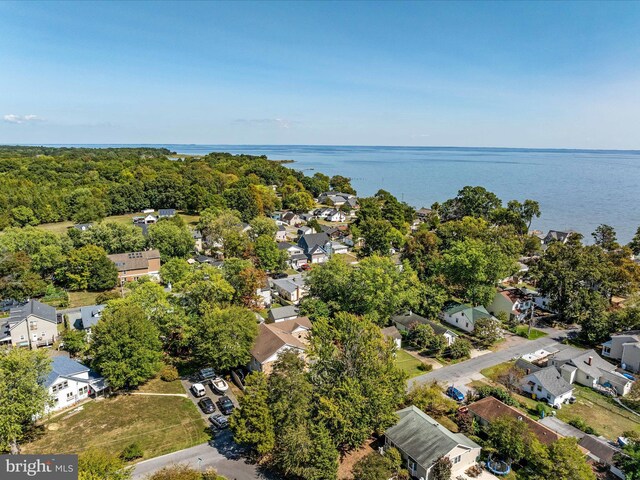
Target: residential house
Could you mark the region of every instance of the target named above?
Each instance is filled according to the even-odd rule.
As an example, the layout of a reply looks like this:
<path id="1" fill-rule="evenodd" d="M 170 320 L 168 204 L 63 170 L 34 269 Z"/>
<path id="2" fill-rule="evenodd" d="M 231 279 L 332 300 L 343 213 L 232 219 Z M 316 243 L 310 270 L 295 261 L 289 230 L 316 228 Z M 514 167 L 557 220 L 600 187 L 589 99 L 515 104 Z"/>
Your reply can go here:
<path id="1" fill-rule="evenodd" d="M 202 255 L 197 255 L 194 257 L 194 261 L 200 264 L 208 264 L 215 267 L 220 268 L 224 265 L 224 261 L 218 259 L 210 256 Z"/>
<path id="2" fill-rule="evenodd" d="M 308 259 L 306 255 L 304 254 L 294 254 L 296 255 L 291 255 L 287 262 L 290 266 L 290 267 L 294 269 L 298 269 L 302 267 L 303 266 L 308 264 Z"/>
<path id="3" fill-rule="evenodd" d="M 487 426 L 497 419 L 506 416 L 514 418 L 527 424 L 530 430 L 542 444 L 547 445 L 563 437 L 544 425 L 530 418 L 528 415 L 513 407 L 509 406 L 492 396 L 489 396 L 470 404 L 467 408 L 481 426 Z"/>
<path id="4" fill-rule="evenodd" d="M 326 215 L 325 217 L 324 217 L 326 221 L 333 222 L 344 222 L 346 221 L 346 217 L 345 213 L 336 209 L 331 209 Z"/>
<path id="5" fill-rule="evenodd" d="M 268 317 L 270 321 L 275 323 L 284 321 L 291 320 L 298 318 L 298 307 L 291 305 L 286 306 L 273 308 L 268 312 Z"/>
<path id="6" fill-rule="evenodd" d="M 391 339 L 394 343 L 397 349 L 401 348 L 402 337 L 400 332 L 396 326 L 389 326 L 381 330 L 382 335 L 387 339 Z"/>
<path id="7" fill-rule="evenodd" d="M 265 278 L 261 286 L 257 288 L 256 293 L 258 300 L 258 308 L 267 308 L 271 306 L 272 302 L 272 293 L 271 288 L 269 284 L 268 279 Z"/>
<path id="8" fill-rule="evenodd" d="M 318 198 L 318 203 L 330 205 L 339 207 L 347 203 L 351 208 L 355 208 L 357 205 L 356 196 L 352 194 L 334 191 L 328 191 L 320 194 Z"/>
<path id="9" fill-rule="evenodd" d="M 278 242 L 285 242 L 287 239 L 287 232 L 286 228 L 282 225 L 279 225 L 275 234 L 275 241 Z"/>
<path id="10" fill-rule="evenodd" d="M 385 449 L 396 448 L 400 453 L 406 467 L 412 477 L 428 480 L 432 478 L 432 469 L 436 461 L 442 457 L 447 457 L 452 463 L 451 477 L 454 478 L 475 464 L 480 454 L 481 447 L 464 435 L 453 433 L 415 406 L 411 406 L 395 412 L 399 419 L 396 424 L 385 431 Z"/>
<path id="11" fill-rule="evenodd" d="M 610 340 L 606 342 L 602 345 L 602 356 L 619 361 L 623 369 L 633 372 L 640 372 L 640 331 L 631 331 L 613 335 Z"/>
<path id="12" fill-rule="evenodd" d="M 308 259 L 302 248 L 296 245 L 291 244 L 287 242 L 279 242 L 278 245 L 279 250 L 285 250 L 289 257 L 287 261 L 290 267 L 296 269 L 308 263 Z"/>
<path id="13" fill-rule="evenodd" d="M 134 224 L 147 224 L 145 225 L 153 224 L 157 223 L 158 219 L 159 218 L 151 214 L 149 214 L 145 216 L 141 216 L 133 217 L 133 220 L 132 218 Z"/>
<path id="14" fill-rule="evenodd" d="M 203 242 L 203 236 L 201 232 L 197 229 L 192 229 L 191 232 L 192 237 L 194 240 L 194 248 L 196 252 L 202 252 L 204 247 Z"/>
<path id="15" fill-rule="evenodd" d="M 549 363 L 558 369 L 565 380 L 571 384 L 575 383 L 602 391 L 608 392 L 613 391 L 618 395 L 623 396 L 628 394 L 634 381 L 622 374 L 616 371 L 616 367 L 599 356 L 593 349 L 589 350 L 583 350 L 572 347 L 568 347 L 554 354 L 550 358 Z"/>
<path id="16" fill-rule="evenodd" d="M 550 306 L 550 302 L 551 302 L 550 298 L 538 292 L 537 290 L 529 288 L 521 288 L 523 294 L 530 296 L 535 306 L 543 310 L 548 311 L 554 313 Z"/>
<path id="17" fill-rule="evenodd" d="M 118 277 L 120 282 L 130 281 L 134 281 L 144 276 L 148 276 L 159 280 L 159 276 L 161 263 L 159 249 L 151 250 L 108 255 L 108 258 L 115 264 L 118 271 Z"/>
<path id="18" fill-rule="evenodd" d="M 304 250 L 302 247 L 292 244 L 288 242 L 278 242 L 278 249 L 281 250 L 286 250 L 287 254 L 290 256 L 298 254 L 304 254 Z"/>
<path id="19" fill-rule="evenodd" d="M 436 334 L 441 335 L 445 338 L 447 347 L 453 344 L 458 337 L 458 334 L 439 323 L 433 321 L 409 311 L 409 312 L 391 317 L 391 322 L 396 326 L 399 331 L 407 331 L 411 328 L 413 324 L 425 324 L 430 326 Z"/>
<path id="20" fill-rule="evenodd" d="M 35 300 L 30 300 L 23 305 L 10 309 L 8 318 L 0 319 L 0 344 L 8 344 L 15 347 L 27 347 L 33 349 L 43 346 L 48 346 L 53 344 L 58 336 L 58 332 L 57 313 L 55 308 Z"/>
<path id="21" fill-rule="evenodd" d="M 587 450 L 589 459 L 597 463 L 599 463 L 609 467 L 609 471 L 618 478 L 624 480 L 626 477 L 625 473 L 617 467 L 617 457 L 622 453 L 621 449 L 604 438 L 589 434 L 585 434 L 578 442 L 579 446 Z"/>
<path id="22" fill-rule="evenodd" d="M 325 225 L 321 225 L 321 230 L 329 236 L 331 240 L 341 240 L 348 232 L 348 227 L 344 225 L 333 226 Z"/>
<path id="23" fill-rule="evenodd" d="M 152 214 L 156 211 L 152 208 L 146 208 L 148 209 L 143 209 L 142 212 L 144 214 Z"/>
<path id="24" fill-rule="evenodd" d="M 175 216 L 176 214 L 176 210 L 172 208 L 168 209 L 159 209 L 158 214 L 159 218 L 170 218 Z"/>
<path id="25" fill-rule="evenodd" d="M 344 254 L 348 253 L 349 250 L 347 246 L 341 243 L 332 241 L 331 244 L 331 250 L 332 254 Z"/>
<path id="26" fill-rule="evenodd" d="M 328 235 L 325 232 L 321 233 L 310 234 L 301 236 L 298 242 L 298 246 L 302 248 L 310 263 L 322 263 L 327 262 L 331 254 L 331 241 Z"/>
<path id="27" fill-rule="evenodd" d="M 475 307 L 467 304 L 454 304 L 442 312 L 441 315 L 442 320 L 463 330 L 469 332 L 473 332 L 476 321 L 482 318 L 490 318 L 497 320 L 482 306 Z"/>
<path id="28" fill-rule="evenodd" d="M 422 207 L 416 211 L 417 219 L 422 222 L 424 222 L 429 219 L 432 213 L 432 210 L 428 208 Z"/>
<path id="29" fill-rule="evenodd" d="M 80 223 L 82 224 L 77 224 L 73 225 L 73 228 L 80 231 L 86 231 L 90 229 L 93 225 L 92 223 Z"/>
<path id="30" fill-rule="evenodd" d="M 569 238 L 574 232 L 570 231 L 565 232 L 561 231 L 550 230 L 544 238 L 542 238 L 542 243 L 544 247 L 547 247 L 550 243 L 555 242 L 560 242 L 566 244 Z"/>
<path id="31" fill-rule="evenodd" d="M 523 391 L 531 395 L 532 398 L 544 401 L 555 408 L 561 408 L 563 403 L 568 403 L 573 394 L 573 388 L 560 374 L 557 368 L 553 366 L 549 366 L 530 373 L 523 378 L 521 382 L 521 387 Z"/>
<path id="32" fill-rule="evenodd" d="M 291 211 L 289 211 L 284 213 L 281 217 L 281 221 L 291 226 L 301 223 L 301 219 L 300 219 L 299 215 Z"/>
<path id="33" fill-rule="evenodd" d="M 69 407 L 91 396 L 94 396 L 106 388 L 106 381 L 101 377 L 87 367 L 80 363 L 64 356 L 56 356 L 52 358 L 51 371 L 44 381 L 44 387 L 48 389 L 49 393 L 52 398 L 53 403 L 51 407 L 47 407 L 46 412 L 55 411 Z"/>
<path id="34" fill-rule="evenodd" d="M 502 312 L 505 314 L 507 319 L 511 320 L 515 320 L 519 322 L 523 322 L 532 314 L 533 302 L 530 296 L 526 295 L 523 291 L 514 287 L 509 289 L 499 289 L 496 293 L 492 302 L 487 308 L 488 312 L 495 316 Z"/>
<path id="35" fill-rule="evenodd" d="M 297 229 L 297 235 L 302 235 L 314 233 L 314 229 L 312 227 L 306 226 L 302 226 Z"/>
<path id="36" fill-rule="evenodd" d="M 92 332 L 93 327 L 97 324 L 102 315 L 103 310 L 107 307 L 104 303 L 99 305 L 93 305 L 89 306 L 81 307 L 80 311 L 81 315 L 81 327 L 89 336 Z"/>
<path id="37" fill-rule="evenodd" d="M 251 352 L 252 358 L 249 365 L 249 369 L 253 371 L 260 371 L 268 375 L 271 373 L 274 364 L 283 352 L 292 350 L 296 352 L 304 358 L 305 352 L 308 345 L 308 336 L 312 326 L 310 320 L 306 317 L 301 317 L 294 319 L 270 324 L 264 323 L 259 325 L 259 332 Z"/>
<path id="38" fill-rule="evenodd" d="M 308 293 L 308 289 L 302 276 L 303 275 L 293 275 L 282 279 L 272 279 L 271 282 L 273 288 L 279 296 L 291 302 L 296 304 Z"/>

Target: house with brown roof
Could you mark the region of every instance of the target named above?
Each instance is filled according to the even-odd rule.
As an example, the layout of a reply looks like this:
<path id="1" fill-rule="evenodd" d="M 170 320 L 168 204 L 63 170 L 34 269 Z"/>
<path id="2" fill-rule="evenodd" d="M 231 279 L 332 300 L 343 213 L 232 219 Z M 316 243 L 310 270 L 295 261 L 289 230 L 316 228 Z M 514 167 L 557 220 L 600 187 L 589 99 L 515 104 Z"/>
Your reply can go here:
<path id="1" fill-rule="evenodd" d="M 312 326 L 310 321 L 306 316 L 269 324 L 264 323 L 259 325 L 259 332 L 254 345 L 251 351 L 252 358 L 249 365 L 249 369 L 253 371 L 261 371 L 267 375 L 271 373 L 274 364 L 283 352 L 293 350 L 304 358 L 308 343 L 308 337 Z"/>
<path id="2" fill-rule="evenodd" d="M 541 443 L 547 445 L 563 437 L 554 431 L 530 418 L 524 413 L 513 407 L 507 405 L 494 397 L 489 396 L 467 406 L 468 410 L 474 417 L 479 424 L 485 426 L 502 417 L 507 416 L 517 419 L 526 423 L 531 431 Z"/>
<path id="3" fill-rule="evenodd" d="M 144 276 L 149 276 L 155 279 L 159 279 L 159 276 L 161 263 L 159 250 L 154 249 L 140 252 L 132 252 L 108 255 L 108 258 L 115 264 L 118 271 L 118 278 L 120 282 L 127 281 L 134 281 Z"/>

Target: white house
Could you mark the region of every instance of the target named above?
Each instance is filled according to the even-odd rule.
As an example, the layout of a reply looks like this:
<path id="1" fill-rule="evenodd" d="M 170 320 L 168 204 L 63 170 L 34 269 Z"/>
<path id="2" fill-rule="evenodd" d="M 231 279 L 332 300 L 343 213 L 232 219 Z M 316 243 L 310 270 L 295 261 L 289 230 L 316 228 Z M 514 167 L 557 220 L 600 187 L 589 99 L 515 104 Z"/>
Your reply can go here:
<path id="1" fill-rule="evenodd" d="M 76 361 L 63 356 L 57 356 L 52 359 L 51 371 L 44 381 L 44 386 L 48 389 L 53 401 L 53 405 L 47 408 L 46 412 L 58 410 L 71 406 L 91 396 L 94 396 L 106 388 L 106 383 L 104 379 L 96 374 L 87 367 Z"/>
<path id="2" fill-rule="evenodd" d="M 275 235 L 275 241 L 278 242 L 285 242 L 287 239 L 287 231 L 285 227 L 281 225 L 279 225 Z"/>
<path id="3" fill-rule="evenodd" d="M 467 304 L 455 304 L 442 312 L 441 316 L 442 320 L 463 330 L 472 333 L 475 327 L 475 322 L 481 318 L 491 318 L 497 321 L 483 306 L 474 307 Z"/>
<path id="4" fill-rule="evenodd" d="M 561 408 L 563 403 L 567 403 L 573 394 L 573 388 L 561 375 L 557 368 L 553 366 L 549 366 L 526 375 L 521 382 L 521 387 L 523 391 L 531 395 L 532 398 L 546 401 L 550 405 L 556 408 Z"/>
<path id="5" fill-rule="evenodd" d="M 286 278 L 271 280 L 272 287 L 281 297 L 291 302 L 296 304 L 308 293 L 308 289 L 302 276 L 303 275 L 293 275 Z"/>
<path id="6" fill-rule="evenodd" d="M 447 346 L 451 346 L 455 342 L 458 337 L 458 334 L 439 323 L 433 321 L 409 311 L 409 312 L 391 317 L 391 322 L 401 331 L 407 331 L 415 324 L 424 324 L 428 325 L 433 329 L 435 333 L 444 337 Z"/>
<path id="7" fill-rule="evenodd" d="M 640 372 L 640 332 L 636 331 L 631 331 L 618 334 L 612 335 L 610 340 L 602 345 L 602 356 L 619 361 L 623 369 L 633 372 Z"/>
<path id="8" fill-rule="evenodd" d="M 568 347 L 554 354 L 549 361 L 550 364 L 558 369 L 565 380 L 571 384 L 575 383 L 599 390 L 604 389 L 614 390 L 617 395 L 623 396 L 628 394 L 631 388 L 633 381 L 622 374 L 616 371 L 616 367 L 602 358 L 593 350 L 583 350 L 572 347 Z"/>
<path id="9" fill-rule="evenodd" d="M 298 307 L 291 305 L 286 306 L 271 308 L 268 313 L 269 320 L 274 323 L 281 322 L 298 318 Z"/>
<path id="10" fill-rule="evenodd" d="M 331 209 L 326 215 L 324 219 L 330 222 L 345 222 L 346 220 L 346 215 L 341 211 L 335 209 Z"/>

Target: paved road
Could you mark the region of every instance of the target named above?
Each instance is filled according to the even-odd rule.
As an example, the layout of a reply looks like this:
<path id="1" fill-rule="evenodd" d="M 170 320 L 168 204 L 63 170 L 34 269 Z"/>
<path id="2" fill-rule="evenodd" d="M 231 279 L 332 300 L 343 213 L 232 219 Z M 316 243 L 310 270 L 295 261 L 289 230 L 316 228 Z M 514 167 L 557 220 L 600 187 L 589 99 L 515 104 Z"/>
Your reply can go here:
<path id="1" fill-rule="evenodd" d="M 509 348 L 495 352 L 488 353 L 484 355 L 452 365 L 444 367 L 411 379 L 407 381 L 409 389 L 422 384 L 433 381 L 448 385 L 453 385 L 465 392 L 464 386 L 474 380 L 479 380 L 483 378 L 479 371 L 510 360 L 515 357 L 541 349 L 554 346 L 558 348 L 558 343 L 566 334 L 555 331 L 556 336 L 550 336 L 531 341 L 527 341 Z"/>
<path id="2" fill-rule="evenodd" d="M 169 454 L 144 461 L 135 465 L 133 472 L 133 479 L 143 479 L 161 468 L 175 464 L 186 464 L 196 469 L 201 468 L 203 471 L 208 468 L 213 468 L 220 474 L 231 480 L 256 480 L 269 478 L 261 473 L 256 465 L 248 463 L 235 448 L 232 442 L 228 444 L 230 448 L 225 450 L 224 445 L 231 438 L 223 438 L 231 433 L 223 432 L 215 439 L 216 447 L 207 443 Z"/>

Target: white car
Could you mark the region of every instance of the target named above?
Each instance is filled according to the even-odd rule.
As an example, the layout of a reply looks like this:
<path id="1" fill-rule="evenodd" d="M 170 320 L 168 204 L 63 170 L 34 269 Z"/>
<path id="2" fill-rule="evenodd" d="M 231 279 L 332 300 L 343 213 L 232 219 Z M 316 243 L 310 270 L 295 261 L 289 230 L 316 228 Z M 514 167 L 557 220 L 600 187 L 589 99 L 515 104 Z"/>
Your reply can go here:
<path id="1" fill-rule="evenodd" d="M 191 386 L 191 390 L 194 396 L 197 397 L 201 397 L 206 395 L 206 391 L 204 386 L 200 383 L 196 383 Z"/>

